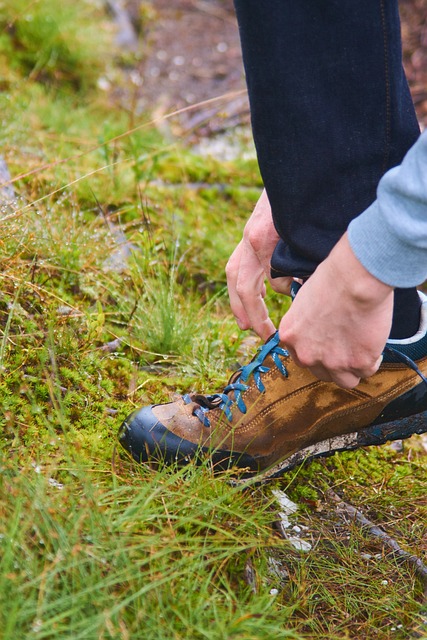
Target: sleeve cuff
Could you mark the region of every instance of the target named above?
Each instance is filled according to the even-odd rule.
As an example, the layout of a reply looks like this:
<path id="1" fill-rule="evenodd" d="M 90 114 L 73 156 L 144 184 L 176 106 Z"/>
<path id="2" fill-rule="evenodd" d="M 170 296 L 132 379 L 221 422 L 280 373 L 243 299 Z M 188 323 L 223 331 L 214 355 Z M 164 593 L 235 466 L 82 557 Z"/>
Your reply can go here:
<path id="1" fill-rule="evenodd" d="M 407 242 L 393 232 L 387 219 L 382 212 L 378 199 L 366 210 L 351 222 L 348 229 L 348 236 L 351 247 L 356 257 L 367 270 L 379 280 L 390 286 L 402 288 L 407 288 L 419 285 L 427 279 L 427 253 L 425 248 L 415 246 Z"/>

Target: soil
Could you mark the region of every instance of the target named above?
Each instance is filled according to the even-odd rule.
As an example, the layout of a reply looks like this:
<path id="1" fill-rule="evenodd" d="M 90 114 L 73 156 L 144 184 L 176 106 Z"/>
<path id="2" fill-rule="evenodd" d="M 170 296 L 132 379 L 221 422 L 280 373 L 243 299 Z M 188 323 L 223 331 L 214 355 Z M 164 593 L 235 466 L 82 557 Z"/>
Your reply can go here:
<path id="1" fill-rule="evenodd" d="M 238 32 L 232 0 L 153 0 L 149 3 L 138 0 L 127 0 L 125 7 L 134 25 L 141 28 L 141 6 L 148 6 L 154 14 L 140 34 L 140 62 L 136 70 L 138 91 L 137 100 L 139 113 L 147 109 L 159 115 L 190 106 L 190 109 L 172 121 L 173 133 L 191 138 L 208 136 L 249 122 L 249 111 L 246 93 Z M 400 0 L 404 65 L 421 125 L 427 127 L 427 0 Z M 235 94 L 222 101 L 203 105 L 196 109 L 191 106 L 218 96 L 231 93 Z"/>
<path id="2" fill-rule="evenodd" d="M 403 58 L 405 70 L 408 80 L 418 117 L 423 128 L 427 128 L 427 0 L 400 0 L 399 6 L 401 15 L 402 27 Z"/>

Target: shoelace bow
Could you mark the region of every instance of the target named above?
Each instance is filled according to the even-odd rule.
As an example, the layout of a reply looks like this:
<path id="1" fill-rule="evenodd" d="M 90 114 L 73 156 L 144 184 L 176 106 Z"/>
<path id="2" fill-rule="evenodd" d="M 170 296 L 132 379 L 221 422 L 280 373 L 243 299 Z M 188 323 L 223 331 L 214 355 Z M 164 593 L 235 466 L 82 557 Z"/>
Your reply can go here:
<path id="1" fill-rule="evenodd" d="M 215 394 L 207 396 L 197 395 L 190 396 L 189 394 L 184 395 L 183 399 L 186 404 L 193 402 L 199 403 L 192 413 L 207 427 L 211 427 L 208 414 L 211 409 L 218 409 L 222 410 L 229 421 L 233 420 L 231 409 L 235 403 L 242 414 L 246 414 L 247 408 L 241 394 L 249 389 L 248 379 L 252 375 L 255 382 L 256 386 L 260 393 L 265 392 L 265 387 L 262 381 L 261 374 L 268 372 L 271 369 L 263 364 L 267 356 L 271 356 L 275 365 L 283 376 L 287 377 L 288 373 L 280 357 L 281 356 L 287 357 L 289 354 L 287 350 L 279 346 L 279 336 L 277 331 L 265 344 L 258 349 L 258 355 L 249 363 L 238 370 L 233 376 L 232 381 L 224 388 L 222 393 Z M 234 392 L 234 399 L 228 395 L 231 392 Z"/>

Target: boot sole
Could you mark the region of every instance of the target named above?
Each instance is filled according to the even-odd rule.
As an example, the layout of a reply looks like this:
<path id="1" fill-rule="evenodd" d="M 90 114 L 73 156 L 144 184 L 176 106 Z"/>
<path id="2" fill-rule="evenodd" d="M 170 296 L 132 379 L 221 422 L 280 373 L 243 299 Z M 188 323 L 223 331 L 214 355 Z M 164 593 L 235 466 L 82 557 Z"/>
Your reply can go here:
<path id="1" fill-rule="evenodd" d="M 368 446 L 378 446 L 394 440 L 401 440 L 427 432 L 427 410 L 419 414 L 382 424 L 371 426 L 356 432 L 327 439 L 305 448 L 297 452 L 276 465 L 249 478 L 236 479 L 232 484 L 262 483 L 281 476 L 285 473 L 302 464 L 317 458 L 330 456 L 340 452 L 353 450 Z"/>

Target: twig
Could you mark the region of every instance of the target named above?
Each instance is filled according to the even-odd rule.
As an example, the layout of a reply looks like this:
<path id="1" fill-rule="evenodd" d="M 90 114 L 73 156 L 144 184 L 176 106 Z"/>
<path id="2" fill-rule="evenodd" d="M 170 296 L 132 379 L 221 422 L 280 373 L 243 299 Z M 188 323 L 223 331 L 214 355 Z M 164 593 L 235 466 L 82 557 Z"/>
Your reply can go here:
<path id="1" fill-rule="evenodd" d="M 247 556 L 246 564 L 245 565 L 243 575 L 244 580 L 254 594 L 256 594 L 258 590 L 257 587 L 257 581 L 256 572 L 252 561 L 250 557 L 251 556 Z"/>
<path id="2" fill-rule="evenodd" d="M 107 353 L 112 353 L 117 351 L 120 347 L 122 342 L 121 338 L 115 338 L 115 339 L 99 347 L 100 350 Z"/>
<path id="3" fill-rule="evenodd" d="M 192 0 L 191 3 L 195 10 L 206 13 L 212 17 L 220 19 L 226 21 L 235 22 L 234 15 L 225 9 L 213 5 L 205 0 Z"/>
<path id="4" fill-rule="evenodd" d="M 380 539 L 386 547 L 390 548 L 394 553 L 411 566 L 422 583 L 424 592 L 424 600 L 427 601 L 427 567 L 420 558 L 403 550 L 397 542 L 382 529 L 364 516 L 362 512 L 357 509 L 353 506 L 347 503 L 331 489 L 327 491 L 327 496 L 333 500 L 336 504 L 338 513 L 342 518 L 345 514 L 367 529 L 370 534 Z"/>
<path id="5" fill-rule="evenodd" d="M 224 192 L 228 189 L 230 189 L 230 183 L 210 182 L 169 182 L 159 179 L 154 179 L 149 182 L 149 186 L 160 188 L 167 190 L 180 189 L 186 189 L 192 191 L 205 190 L 203 189 L 216 190 L 220 192 Z M 232 187 L 240 192 L 240 193 L 253 192 L 257 187 L 246 185 L 237 185 Z"/>

